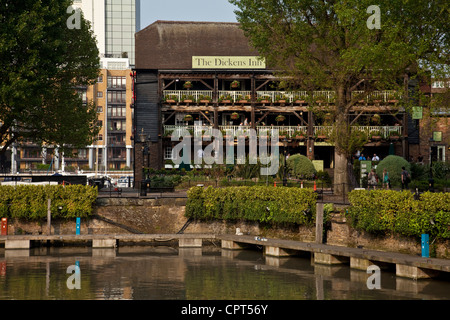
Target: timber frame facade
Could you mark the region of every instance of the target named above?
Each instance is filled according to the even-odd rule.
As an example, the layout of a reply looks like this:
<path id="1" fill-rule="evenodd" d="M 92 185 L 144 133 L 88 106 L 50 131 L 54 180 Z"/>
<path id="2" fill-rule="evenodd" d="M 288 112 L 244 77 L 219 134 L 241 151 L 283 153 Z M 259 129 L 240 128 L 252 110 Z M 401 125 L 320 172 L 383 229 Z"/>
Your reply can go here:
<path id="1" fill-rule="evenodd" d="M 326 110 L 334 107 L 334 91 L 319 88 L 315 91 L 277 91 L 277 84 L 280 80 L 270 68 L 209 68 L 201 69 L 193 66 L 193 57 L 198 56 L 212 57 L 217 56 L 239 57 L 257 56 L 236 23 L 180 22 L 158 21 L 136 34 L 135 119 L 135 182 L 143 180 L 142 169 L 147 167 L 159 169 L 170 164 L 173 147 L 178 143 L 171 141 L 171 134 L 180 128 L 192 131 L 201 130 L 205 136 L 211 128 L 235 133 L 244 126 L 257 130 L 279 130 L 280 140 L 287 138 L 289 154 L 300 153 L 314 160 L 322 161 L 323 169 L 333 168 L 334 147 L 328 138 L 332 126 Z M 395 91 L 379 91 L 359 100 L 349 114 L 350 125 L 367 135 L 368 143 L 363 147 L 370 157 L 375 153 L 381 157 L 386 156 L 394 149 L 396 154 L 408 158 L 410 144 L 419 144 L 418 121 L 413 119 L 398 106 L 399 97 Z M 404 76 L 405 92 L 417 86 Z M 325 111 L 320 114 L 311 111 L 311 103 Z M 199 121 L 203 124 L 199 129 L 193 124 Z M 359 94 L 363 88 L 358 88 L 351 94 Z"/>

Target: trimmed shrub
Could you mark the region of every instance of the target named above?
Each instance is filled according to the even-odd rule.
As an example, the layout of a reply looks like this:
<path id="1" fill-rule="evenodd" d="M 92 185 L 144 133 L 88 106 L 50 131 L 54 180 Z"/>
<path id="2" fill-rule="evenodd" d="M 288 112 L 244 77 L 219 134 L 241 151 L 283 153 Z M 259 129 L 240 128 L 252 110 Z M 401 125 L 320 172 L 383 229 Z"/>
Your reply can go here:
<path id="1" fill-rule="evenodd" d="M 15 187 L 9 186 L 0 186 L 0 216 L 20 219 L 33 220 L 39 220 L 46 219 L 47 215 L 48 198 L 52 200 L 51 205 L 51 210 L 52 218 L 72 219 L 77 217 L 84 218 L 90 217 L 93 211 L 93 206 L 98 196 L 98 192 L 96 187 L 76 185 L 68 186 L 53 186 L 49 185 L 43 186 L 20 185 Z"/>
<path id="2" fill-rule="evenodd" d="M 288 168 L 292 176 L 299 179 L 312 179 L 317 172 L 313 164 L 310 159 L 303 155 L 299 154 L 294 154 L 288 158 L 287 163 Z"/>
<path id="3" fill-rule="evenodd" d="M 386 168 L 392 185 L 401 185 L 401 177 L 402 167 L 405 167 L 407 171 L 411 173 L 411 167 L 409 162 L 402 157 L 393 155 L 389 155 L 377 164 L 376 173 L 381 180 L 383 176 L 383 169 Z"/>
<path id="4" fill-rule="evenodd" d="M 312 189 L 291 188 L 260 186 L 245 187 L 207 188 L 195 187 L 188 190 L 188 199 L 186 207 L 186 216 L 201 220 L 211 220 L 215 219 L 232 221 L 241 220 L 254 221 L 272 224 L 290 224 L 307 225 L 313 223 L 315 218 L 315 207 L 317 196 Z"/>
<path id="5" fill-rule="evenodd" d="M 364 230 L 371 233 L 380 234 L 394 233 L 406 236 L 420 237 L 420 235 L 426 233 L 435 238 L 450 239 L 450 193 L 432 193 L 428 192 L 421 194 L 420 199 L 416 201 L 412 192 L 406 191 L 401 192 L 390 190 L 355 190 L 349 193 L 349 199 L 351 206 L 348 211 L 348 215 L 351 219 L 352 226 L 357 229 Z"/>

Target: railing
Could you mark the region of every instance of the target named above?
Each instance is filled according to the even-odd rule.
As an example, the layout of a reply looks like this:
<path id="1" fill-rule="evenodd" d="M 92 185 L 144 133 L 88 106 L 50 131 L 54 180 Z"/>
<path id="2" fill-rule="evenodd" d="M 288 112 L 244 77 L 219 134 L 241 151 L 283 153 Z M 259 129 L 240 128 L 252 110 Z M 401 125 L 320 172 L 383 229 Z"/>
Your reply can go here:
<path id="1" fill-rule="evenodd" d="M 256 132 L 258 136 L 263 132 L 267 133 L 272 136 L 277 129 L 279 136 L 293 137 L 301 133 L 306 134 L 308 128 L 305 126 L 256 126 Z M 164 135 L 167 136 L 176 133 L 181 136 L 183 135 L 183 130 L 191 134 L 200 135 L 212 135 L 212 131 L 213 127 L 204 125 L 200 126 L 194 125 L 182 126 L 172 125 L 164 126 Z M 387 138 L 392 134 L 402 135 L 402 126 L 352 126 L 352 130 L 358 130 L 365 133 L 369 137 L 376 134 L 380 134 L 382 138 Z M 246 133 L 245 130 L 251 128 L 248 126 L 240 126 L 226 125 L 218 127 L 222 134 L 231 134 L 235 136 Z M 333 127 L 331 126 L 314 126 L 313 136 L 318 136 L 322 134 L 328 136 L 332 133 Z"/>
<path id="2" fill-rule="evenodd" d="M 311 92 L 305 91 L 256 91 L 256 100 L 259 101 L 266 99 L 272 102 L 276 102 L 280 100 L 286 100 L 286 103 L 292 103 L 297 100 L 310 101 L 317 101 L 321 100 L 324 102 L 334 103 L 337 94 L 333 91 L 313 91 L 311 96 Z M 213 91 L 209 90 L 165 90 L 163 93 L 163 97 L 176 97 L 176 100 L 180 102 L 189 98 L 195 102 L 199 102 L 200 98 L 208 97 L 212 102 L 213 96 Z M 383 91 L 374 91 L 368 95 L 364 96 L 364 91 L 352 91 L 352 97 L 365 102 L 369 102 L 379 100 L 382 102 L 386 103 L 390 101 L 400 99 L 400 97 L 395 90 L 387 90 Z M 221 90 L 217 92 L 219 101 L 229 100 L 234 103 L 242 99 L 250 101 L 251 99 L 251 91 L 225 91 Z M 359 98 L 358 95 L 363 95 Z"/>

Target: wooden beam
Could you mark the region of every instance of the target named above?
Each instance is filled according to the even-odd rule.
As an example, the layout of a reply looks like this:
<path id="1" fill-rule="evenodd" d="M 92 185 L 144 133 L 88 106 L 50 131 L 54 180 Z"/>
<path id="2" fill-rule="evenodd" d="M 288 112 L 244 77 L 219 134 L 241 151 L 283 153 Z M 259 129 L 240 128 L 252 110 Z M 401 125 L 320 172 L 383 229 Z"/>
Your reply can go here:
<path id="1" fill-rule="evenodd" d="M 213 126 L 214 126 L 214 123 L 201 111 L 199 111 L 200 114 Z"/>
<path id="2" fill-rule="evenodd" d="M 257 91 L 263 87 L 265 85 L 271 81 L 272 80 L 266 80 L 265 82 L 255 89 L 255 91 Z"/>
<path id="3" fill-rule="evenodd" d="M 303 119 L 304 118 L 300 116 L 296 111 L 292 111 L 293 114 L 300 119 L 303 125 L 308 126 L 308 123 Z"/>
<path id="4" fill-rule="evenodd" d="M 267 117 L 267 116 L 270 112 L 271 111 L 267 111 L 257 122 L 256 124 L 258 124 Z"/>
<path id="5" fill-rule="evenodd" d="M 351 125 L 353 125 L 360 117 L 360 116 L 364 114 L 364 111 L 362 111 L 356 116 L 355 120 L 354 118 L 350 124 Z"/>
<path id="6" fill-rule="evenodd" d="M 176 111 L 173 111 L 169 117 L 164 120 L 163 125 L 165 125 L 168 120 L 173 117 L 176 113 Z"/>
<path id="7" fill-rule="evenodd" d="M 177 80 L 173 80 L 169 82 L 169 84 L 163 86 L 162 91 L 166 90 L 166 88 L 167 88 L 175 82 Z"/>
<path id="8" fill-rule="evenodd" d="M 203 80 L 201 78 L 199 81 L 202 83 L 211 90 L 214 91 L 214 88 L 212 87 Z"/>

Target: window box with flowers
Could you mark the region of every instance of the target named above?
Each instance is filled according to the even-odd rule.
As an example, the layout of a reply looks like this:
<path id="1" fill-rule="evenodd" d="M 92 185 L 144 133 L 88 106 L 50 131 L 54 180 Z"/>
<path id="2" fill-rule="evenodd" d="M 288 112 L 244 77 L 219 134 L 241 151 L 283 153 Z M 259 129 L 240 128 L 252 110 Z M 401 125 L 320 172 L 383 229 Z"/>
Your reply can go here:
<path id="1" fill-rule="evenodd" d="M 221 95 L 219 98 L 218 102 L 221 103 L 227 104 L 231 103 L 232 99 L 231 95 Z"/>
<path id="2" fill-rule="evenodd" d="M 263 104 L 266 103 L 270 103 L 271 101 L 271 97 L 269 96 L 262 96 L 258 98 L 258 102 L 263 103 Z"/>
<path id="3" fill-rule="evenodd" d="M 206 104 L 210 102 L 211 101 L 211 97 L 206 95 L 200 95 L 198 99 L 198 100 L 200 103 L 204 103 Z"/>
<path id="4" fill-rule="evenodd" d="M 178 102 L 178 96 L 176 95 L 166 95 L 164 99 L 164 102 L 172 104 Z"/>

